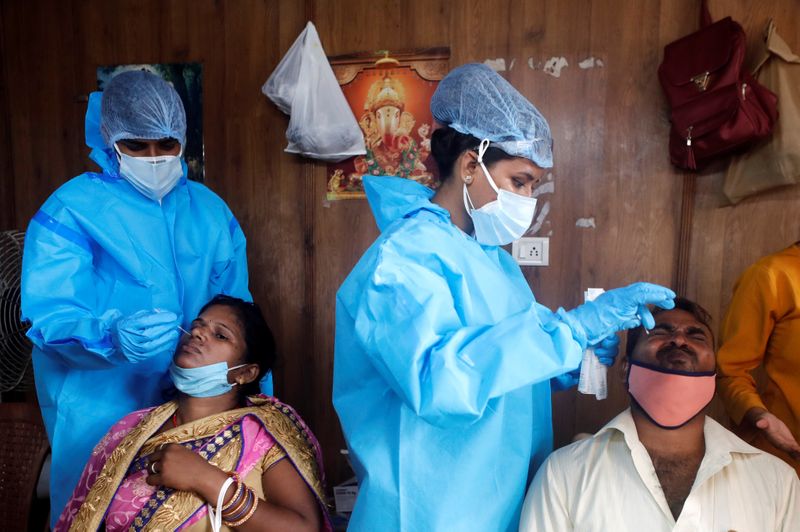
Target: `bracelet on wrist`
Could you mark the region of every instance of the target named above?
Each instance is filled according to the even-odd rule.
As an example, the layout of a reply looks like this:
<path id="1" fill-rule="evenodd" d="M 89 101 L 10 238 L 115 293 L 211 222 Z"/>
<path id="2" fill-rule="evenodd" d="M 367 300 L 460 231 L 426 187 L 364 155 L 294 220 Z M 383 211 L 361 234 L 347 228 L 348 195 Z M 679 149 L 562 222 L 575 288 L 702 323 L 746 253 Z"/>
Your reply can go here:
<path id="1" fill-rule="evenodd" d="M 219 489 L 219 490 L 216 502 L 216 512 L 210 502 L 207 506 L 212 529 L 216 532 L 219 531 L 222 524 L 222 513 L 221 508 L 223 505 L 224 498 L 230 485 L 234 482 L 234 478 L 228 477 L 223 483 Z"/>
<path id="2" fill-rule="evenodd" d="M 236 528 L 240 526 L 249 520 L 254 514 L 256 510 L 258 505 L 259 499 L 251 489 L 250 491 L 253 496 L 253 502 L 251 508 L 243 518 L 237 521 L 233 522 L 226 521 L 226 526 L 232 528 Z"/>
<path id="3" fill-rule="evenodd" d="M 224 513 L 223 518 L 227 520 L 235 519 L 240 517 L 246 512 L 249 507 L 249 501 L 250 495 L 247 487 L 245 486 L 241 497 L 239 502 L 233 507 Z"/>
<path id="4" fill-rule="evenodd" d="M 242 502 L 236 509 L 232 511 L 227 515 L 222 517 L 227 521 L 235 521 L 243 517 L 250 509 L 253 503 L 254 493 L 251 489 L 246 487 Z"/>
<path id="5" fill-rule="evenodd" d="M 240 502 L 243 494 L 244 484 L 239 478 L 237 474 L 234 473 L 232 476 L 236 485 L 236 489 L 233 495 L 230 500 L 227 504 L 223 506 L 222 510 L 223 514 L 229 512 L 233 507 L 238 505 Z"/>

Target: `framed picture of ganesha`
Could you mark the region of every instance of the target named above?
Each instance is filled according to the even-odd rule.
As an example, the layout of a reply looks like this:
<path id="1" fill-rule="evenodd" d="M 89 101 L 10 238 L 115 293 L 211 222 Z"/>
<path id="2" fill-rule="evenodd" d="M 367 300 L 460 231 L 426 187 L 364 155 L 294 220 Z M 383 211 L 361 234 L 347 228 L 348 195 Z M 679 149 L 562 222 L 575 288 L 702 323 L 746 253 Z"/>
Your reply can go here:
<path id="1" fill-rule="evenodd" d="M 434 123 L 430 110 L 430 100 L 439 82 L 448 71 L 449 48 L 396 52 L 362 53 L 330 58 L 330 63 L 364 136 L 367 153 L 327 166 L 327 200 L 365 198 L 362 181 L 363 175 L 392 175 L 414 180 L 435 190 L 440 184 L 437 168 L 430 153 L 430 141 Z"/>

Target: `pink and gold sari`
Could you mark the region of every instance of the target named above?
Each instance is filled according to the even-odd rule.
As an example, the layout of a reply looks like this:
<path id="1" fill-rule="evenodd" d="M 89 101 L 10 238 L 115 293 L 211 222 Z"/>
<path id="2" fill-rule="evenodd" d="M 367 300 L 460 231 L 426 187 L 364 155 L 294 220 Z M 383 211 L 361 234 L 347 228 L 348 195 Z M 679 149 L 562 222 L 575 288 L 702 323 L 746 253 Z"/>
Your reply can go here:
<path id="1" fill-rule="evenodd" d="M 330 530 L 324 499 L 323 476 L 320 447 L 312 433 L 292 408 L 271 397 L 260 395 L 249 397 L 247 406 L 205 418 L 156 434 L 175 412 L 178 403 L 171 401 L 160 406 L 131 413 L 114 425 L 96 447 L 69 502 L 57 522 L 54 532 L 71 531 L 96 531 L 104 525 L 107 531 L 156 531 L 179 530 L 194 532 L 210 530 L 206 502 L 193 493 L 148 485 L 145 480 L 148 474 L 149 456 L 163 444 L 174 443 L 187 447 L 224 471 L 236 471 L 243 480 L 260 498 L 264 498 L 261 476 L 270 466 L 285 458 L 289 459 L 319 501 L 325 530 Z"/>

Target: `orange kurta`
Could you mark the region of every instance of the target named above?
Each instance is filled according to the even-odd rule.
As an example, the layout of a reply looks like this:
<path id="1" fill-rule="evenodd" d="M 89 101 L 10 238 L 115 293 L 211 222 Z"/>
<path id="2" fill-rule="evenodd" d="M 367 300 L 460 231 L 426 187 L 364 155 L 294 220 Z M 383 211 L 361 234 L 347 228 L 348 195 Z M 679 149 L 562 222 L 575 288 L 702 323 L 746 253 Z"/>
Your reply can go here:
<path id="1" fill-rule="evenodd" d="M 755 406 L 765 408 L 782 420 L 792 432 L 795 438 L 800 442 L 800 247 L 796 244 L 780 252 L 763 258 L 747 269 L 735 285 L 733 298 L 722 325 L 721 344 L 717 357 L 719 392 L 734 423 L 740 424 L 747 411 Z M 751 427 L 739 426 L 736 432 L 750 443 L 785 460 L 800 473 L 800 463 L 772 446 L 757 430 Z M 765 386 L 759 394 L 751 371 L 762 365 L 768 378 Z"/>

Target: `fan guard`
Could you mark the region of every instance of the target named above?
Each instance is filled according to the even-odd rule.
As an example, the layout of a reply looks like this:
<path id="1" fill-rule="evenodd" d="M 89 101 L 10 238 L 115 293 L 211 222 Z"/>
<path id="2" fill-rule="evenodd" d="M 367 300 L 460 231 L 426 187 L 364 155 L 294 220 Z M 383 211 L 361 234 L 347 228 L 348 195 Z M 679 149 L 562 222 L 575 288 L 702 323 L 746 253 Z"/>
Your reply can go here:
<path id="1" fill-rule="evenodd" d="M 25 334 L 30 325 L 21 321 L 21 309 L 20 286 L 24 232 L 11 230 L 0 232 L 0 392 L 17 391 L 25 391 L 33 387 L 33 375 L 31 365 L 32 344 Z"/>

